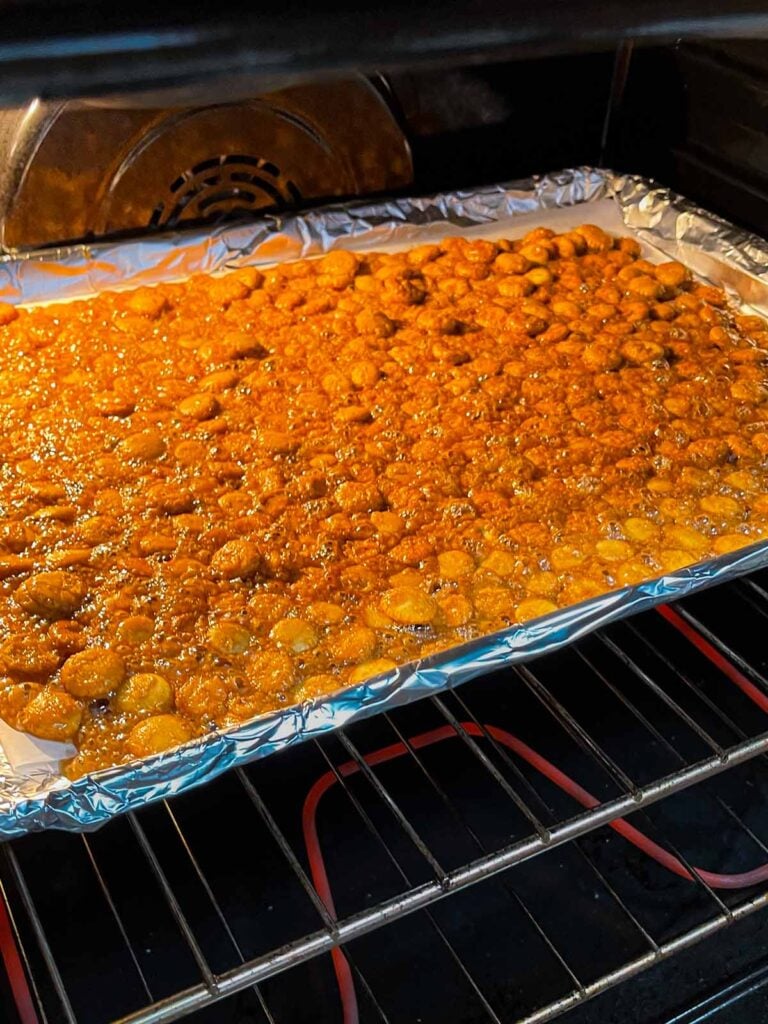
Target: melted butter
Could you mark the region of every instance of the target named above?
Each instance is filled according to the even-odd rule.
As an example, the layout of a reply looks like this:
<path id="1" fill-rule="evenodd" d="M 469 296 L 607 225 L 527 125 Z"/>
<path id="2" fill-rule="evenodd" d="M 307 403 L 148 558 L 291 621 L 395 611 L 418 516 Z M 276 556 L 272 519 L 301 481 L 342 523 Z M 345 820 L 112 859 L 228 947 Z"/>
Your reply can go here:
<path id="1" fill-rule="evenodd" d="M 62 687 L 61 666 L 82 649 L 107 648 L 121 657 L 125 676 L 157 672 L 172 686 L 174 707 L 148 730 L 135 731 L 153 710 L 117 711 L 113 692 L 96 701 L 51 702 L 51 715 L 69 711 L 80 753 L 67 771 L 75 776 L 364 678 L 367 668 L 401 662 L 757 540 L 768 527 L 766 324 L 730 311 L 720 291 L 696 283 L 678 263 L 654 267 L 641 260 L 635 244 L 587 227 L 560 237 L 540 228 L 519 241 L 492 243 L 457 239 L 395 255 L 334 253 L 320 260 L 191 281 L 32 310 L 0 308 L 0 510 L 0 713 L 20 727 L 53 728 L 42 703 L 25 719 L 25 702 Z M 53 591 L 50 608 L 21 602 L 21 586 L 43 573 L 63 573 L 83 596 L 73 609 Z"/>

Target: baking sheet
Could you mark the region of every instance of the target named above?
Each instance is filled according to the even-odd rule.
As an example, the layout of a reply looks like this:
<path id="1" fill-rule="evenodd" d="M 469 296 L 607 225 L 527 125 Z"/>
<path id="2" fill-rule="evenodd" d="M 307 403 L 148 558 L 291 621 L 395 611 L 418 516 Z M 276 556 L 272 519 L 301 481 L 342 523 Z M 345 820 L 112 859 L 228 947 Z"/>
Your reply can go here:
<path id="1" fill-rule="evenodd" d="M 328 207 L 297 216 L 264 218 L 257 223 L 153 237 L 148 240 L 76 247 L 0 260 L 0 299 L 28 304 L 80 298 L 108 288 L 128 288 L 249 265 L 260 265 L 321 254 L 335 248 L 394 250 L 457 233 L 498 238 L 519 236 L 532 226 L 545 225 L 561 231 L 589 221 L 611 232 L 637 236 L 648 259 L 679 259 L 703 277 L 725 286 L 743 306 L 768 314 L 768 244 L 640 177 L 581 167 L 514 183 L 417 199 L 401 199 Z M 232 729 L 213 733 L 166 754 L 71 781 L 62 778 L 57 765 L 72 749 L 26 737 L 0 722 L 0 836 L 9 837 L 52 827 L 76 831 L 96 828 L 117 814 L 175 794 L 207 780 L 229 768 L 275 752 L 358 719 L 435 693 L 497 668 L 545 654 L 625 616 L 768 565 L 768 541 L 729 553 L 646 583 L 618 590 L 413 662 L 379 678 L 290 708 L 280 709 Z"/>

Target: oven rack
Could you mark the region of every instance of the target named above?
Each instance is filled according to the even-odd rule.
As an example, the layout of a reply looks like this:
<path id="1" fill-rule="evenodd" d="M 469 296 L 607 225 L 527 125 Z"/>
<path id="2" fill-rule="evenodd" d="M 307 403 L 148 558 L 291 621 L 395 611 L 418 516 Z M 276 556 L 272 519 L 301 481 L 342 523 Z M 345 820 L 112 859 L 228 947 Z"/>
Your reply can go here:
<path id="1" fill-rule="evenodd" d="M 757 574 L 676 605 L 682 624 L 696 631 L 698 647 L 656 611 L 616 625 L 553 655 L 466 685 L 458 690 L 359 724 L 228 775 L 204 789 L 122 818 L 90 836 L 44 834 L 5 844 L 0 854 L 0 878 L 12 927 L 40 1022 L 154 1024 L 180 1019 L 248 990 L 256 1020 L 282 1023 L 275 983 L 338 948 L 343 949 L 365 1020 L 396 1021 L 364 940 L 415 914 L 429 930 L 474 1005 L 475 1019 L 536 1024 L 549 1021 L 768 905 L 765 887 L 717 892 L 691 861 L 717 868 L 734 856 L 749 867 L 768 860 L 768 829 L 744 809 L 742 795 L 768 784 L 768 719 L 733 682 L 734 675 L 768 697 L 758 639 L 768 625 L 767 582 Z M 559 978 L 543 998 L 515 994 L 510 1016 L 507 993 L 485 990 L 443 910 L 471 887 L 493 886 L 548 965 L 536 970 Z M 576 964 L 553 925 L 536 910 L 540 892 L 523 873 L 554 857 L 566 857 L 580 885 L 594 888 L 619 937 L 604 963 Z M 605 826 L 623 816 L 676 857 L 691 880 L 673 879 L 674 899 L 684 893 L 685 912 L 650 924 L 644 901 L 602 853 L 605 844 L 641 869 L 651 890 L 672 878 Z M 335 860 L 356 835 L 365 845 L 365 892 L 345 892 L 350 876 L 328 870 L 339 913 L 318 892 L 299 827 L 302 799 L 323 774 L 330 794 L 317 804 L 319 834 L 324 851 Z M 498 739 L 509 729 L 597 794 L 595 806 L 583 810 Z M 94 1007 L 73 971 L 72 944 L 81 958 L 105 956 L 106 972 L 119 961 L 122 993 Z M 704 848 L 675 823 L 674 802 L 685 790 L 692 792 L 718 824 Z M 78 890 L 89 892 L 88 914 L 99 904 L 105 939 L 90 949 L 74 923 L 56 916 Z M 253 850 L 253 887 L 244 895 L 242 874 L 227 869 L 227 850 L 245 844 Z M 51 861 L 68 865 L 74 877 L 51 891 Z M 215 856 L 202 839 L 212 829 L 222 837 Z M 399 744 L 401 755 L 386 761 L 375 752 Z M 444 738 L 430 745 L 418 738 L 436 731 Z M 426 814 L 413 793 L 432 801 Z M 342 1019 L 332 1005 L 321 1019 Z M 162 951 L 151 943 L 163 934 Z"/>

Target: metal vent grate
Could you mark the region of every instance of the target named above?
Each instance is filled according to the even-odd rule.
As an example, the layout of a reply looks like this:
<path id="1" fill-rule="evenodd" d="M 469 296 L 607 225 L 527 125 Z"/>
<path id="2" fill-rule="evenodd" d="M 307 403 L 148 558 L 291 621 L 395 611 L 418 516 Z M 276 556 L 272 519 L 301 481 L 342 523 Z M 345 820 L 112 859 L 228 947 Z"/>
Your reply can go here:
<path id="1" fill-rule="evenodd" d="M 174 106 L 169 99 L 56 102 L 35 101 L 26 107 L 0 113 L 0 146 L 7 164 L 0 176 L 0 249 L 25 249 L 65 242 L 121 235 L 244 213 L 295 206 L 299 201 L 383 193 L 399 189 L 413 179 L 409 144 L 384 92 L 371 82 L 358 76 L 292 86 L 249 98 L 237 98 L 196 106 Z"/>
<path id="2" fill-rule="evenodd" d="M 177 177 L 169 186 L 167 197 L 161 200 L 152 212 L 148 227 L 174 227 L 182 221 L 211 221 L 235 214 L 252 212 L 258 210 L 282 210 L 299 204 L 302 199 L 300 191 L 292 181 L 284 176 L 274 163 L 257 157 L 237 154 L 223 155 L 200 161 Z"/>
<path id="3" fill-rule="evenodd" d="M 291 1022 L 319 1019 L 356 1021 L 497 1022 L 544 1024 L 768 905 L 764 875 L 743 876 L 768 860 L 768 730 L 763 634 L 768 611 L 766 580 L 758 576 L 688 600 L 672 614 L 646 613 L 526 666 L 479 679 L 457 691 L 375 718 L 225 776 L 208 787 L 114 822 L 92 836 L 49 834 L 7 844 L 0 852 L 0 876 L 40 1019 L 75 1024 L 159 1024 L 189 1017 L 196 1024 Z"/>

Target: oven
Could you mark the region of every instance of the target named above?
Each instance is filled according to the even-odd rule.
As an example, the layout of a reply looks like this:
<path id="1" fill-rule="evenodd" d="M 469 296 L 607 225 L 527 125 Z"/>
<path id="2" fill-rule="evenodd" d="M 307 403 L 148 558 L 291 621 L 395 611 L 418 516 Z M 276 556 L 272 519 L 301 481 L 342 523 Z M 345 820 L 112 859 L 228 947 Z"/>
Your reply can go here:
<path id="1" fill-rule="evenodd" d="M 752 1022 L 768 1018 L 768 665 L 763 632 L 768 622 L 768 569 L 611 624 L 552 653 L 360 721 L 255 763 L 239 765 L 203 787 L 165 798 L 81 834 L 40 830 L 0 846 L 0 1018 L 9 1024 L 293 1024 L 297 1022 L 472 1024 Z M 265 9 L 226 1 L 214 6 L 19 2 L 6 8 L 0 53 L 1 247 L 11 253 L 314 208 L 326 201 L 460 190 L 578 165 L 608 166 L 652 177 L 741 227 L 768 234 L 768 42 L 768 12 L 761 3 L 568 4 L 379 5 L 374 11 L 342 3 Z"/>

